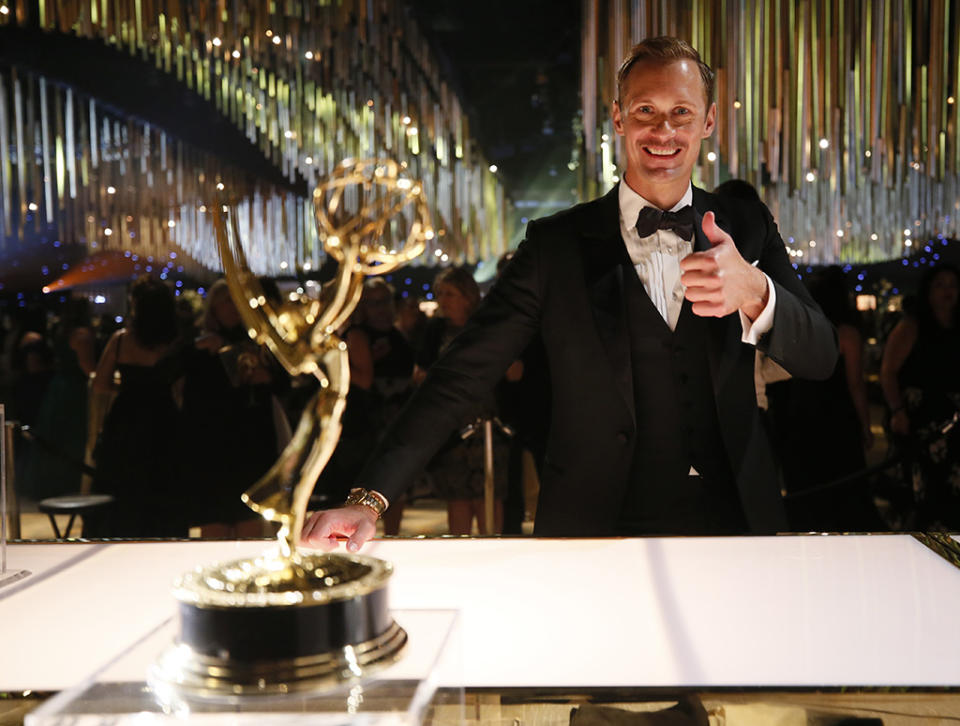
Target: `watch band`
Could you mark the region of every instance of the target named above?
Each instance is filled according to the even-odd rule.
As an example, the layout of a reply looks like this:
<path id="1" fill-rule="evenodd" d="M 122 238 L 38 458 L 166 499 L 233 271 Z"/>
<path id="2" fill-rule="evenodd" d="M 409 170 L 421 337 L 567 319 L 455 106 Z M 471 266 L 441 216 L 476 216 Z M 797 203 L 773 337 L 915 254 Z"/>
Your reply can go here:
<path id="1" fill-rule="evenodd" d="M 345 505 L 360 505 L 368 507 L 374 511 L 378 519 L 382 516 L 387 507 L 386 499 L 376 491 L 369 490 L 361 488 L 352 488 L 349 494 L 345 501 Z"/>

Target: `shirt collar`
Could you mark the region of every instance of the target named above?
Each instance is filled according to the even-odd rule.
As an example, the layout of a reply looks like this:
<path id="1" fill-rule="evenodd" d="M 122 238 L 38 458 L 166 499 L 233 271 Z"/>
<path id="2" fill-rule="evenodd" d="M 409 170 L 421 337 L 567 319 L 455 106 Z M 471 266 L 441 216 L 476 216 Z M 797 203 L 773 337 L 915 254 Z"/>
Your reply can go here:
<path id="1" fill-rule="evenodd" d="M 625 181 L 621 180 L 619 187 L 619 204 L 621 219 L 625 221 L 630 220 L 625 226 L 629 228 L 633 227 L 641 209 L 648 206 L 656 206 L 634 191 Z M 692 182 L 688 182 L 687 190 L 677 204 L 667 211 L 676 211 L 692 203 L 693 196 L 692 187 Z"/>

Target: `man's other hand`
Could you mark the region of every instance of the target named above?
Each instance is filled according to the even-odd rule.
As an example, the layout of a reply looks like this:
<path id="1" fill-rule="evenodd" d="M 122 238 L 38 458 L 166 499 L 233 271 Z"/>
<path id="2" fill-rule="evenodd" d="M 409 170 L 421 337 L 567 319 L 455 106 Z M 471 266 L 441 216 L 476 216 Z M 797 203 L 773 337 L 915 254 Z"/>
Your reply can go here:
<path id="1" fill-rule="evenodd" d="M 769 297 L 765 275 L 743 259 L 730 236 L 717 226 L 714 213 L 710 211 L 703 215 L 702 224 L 703 233 L 711 243 L 711 249 L 690 254 L 679 263 L 682 271 L 681 281 L 685 288 L 685 296 L 692 304 L 693 313 L 702 316 L 723 317 L 741 309 L 750 320 L 755 320 L 764 309 Z"/>
<path id="2" fill-rule="evenodd" d="M 346 546 L 349 551 L 356 552 L 376 534 L 377 515 L 371 508 L 363 505 L 348 505 L 340 508 L 315 512 L 307 521 L 302 529 L 301 542 L 306 545 L 329 551 L 337 548 L 339 537 L 348 537 Z"/>

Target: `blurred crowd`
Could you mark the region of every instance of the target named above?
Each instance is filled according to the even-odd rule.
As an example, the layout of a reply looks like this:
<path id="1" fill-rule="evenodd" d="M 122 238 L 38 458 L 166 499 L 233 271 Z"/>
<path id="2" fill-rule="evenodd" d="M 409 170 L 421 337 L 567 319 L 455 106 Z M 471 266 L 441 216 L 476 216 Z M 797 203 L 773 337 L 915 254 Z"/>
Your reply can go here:
<path id="1" fill-rule="evenodd" d="M 94 319 L 87 299 L 77 295 L 51 310 L 20 308 L 3 316 L 0 365 L 7 416 L 30 432 L 17 443 L 16 487 L 20 498 L 32 500 L 82 492 L 110 494 L 113 504 L 85 517 L 83 535 L 91 537 L 179 537 L 198 527 L 204 536 L 234 537 L 265 534 L 264 525 L 240 500 L 240 495 L 269 469 L 284 446 L 318 383 L 312 376 L 291 378 L 267 350 L 250 340 L 223 279 L 212 285 L 203 298 L 193 292 L 175 296 L 168 284 L 145 275 L 130 286 L 126 316 Z M 901 305 L 857 311 L 841 268 L 824 268 L 803 279 L 836 328 L 841 354 L 832 378 L 824 382 L 799 381 L 758 353 L 756 370 L 758 403 L 781 464 L 782 487 L 793 531 L 960 530 L 960 329 L 957 321 L 960 272 L 947 264 L 929 268 Z M 340 443 L 314 490 L 313 507 L 340 503 L 355 484 L 366 455 L 479 303 L 482 291 L 468 270 L 452 267 L 439 271 L 432 288 L 436 305 L 398 296 L 383 278 L 368 279 L 358 308 L 339 334 L 347 344 L 352 377 Z M 496 391 L 461 422 L 409 495 L 444 500 L 451 534 L 490 530 L 519 534 L 534 505 L 524 499 L 524 457 L 538 465 L 549 424 L 549 364 L 536 344 L 507 371 Z M 491 421 L 495 502 L 493 523 L 484 521 L 484 424 Z M 384 521 L 387 534 L 398 534 L 407 500 L 392 502 Z M 278 305 L 282 298 L 275 282 L 262 280 L 265 295 Z"/>

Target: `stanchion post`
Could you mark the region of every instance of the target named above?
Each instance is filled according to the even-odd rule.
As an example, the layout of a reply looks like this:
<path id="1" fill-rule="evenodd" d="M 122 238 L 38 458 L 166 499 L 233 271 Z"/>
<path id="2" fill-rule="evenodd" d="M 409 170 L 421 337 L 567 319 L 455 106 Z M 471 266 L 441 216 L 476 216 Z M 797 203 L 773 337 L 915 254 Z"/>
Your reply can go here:
<path id="1" fill-rule="evenodd" d="M 8 537 L 15 540 L 21 538 L 21 517 L 20 502 L 17 493 L 15 471 L 16 451 L 15 443 L 18 424 L 13 421 L 7 421 L 2 429 L 3 443 L 4 447 L 7 509 Z"/>
<path id="2" fill-rule="evenodd" d="M 489 417 L 483 420 L 484 442 L 484 503 L 485 521 L 483 534 L 492 535 L 495 527 L 494 516 L 494 471 L 493 448 L 493 422 Z"/>
<path id="3" fill-rule="evenodd" d="M 0 587 L 12 584 L 25 578 L 31 574 L 29 570 L 15 569 L 7 572 L 7 561 L 8 515 L 12 515 L 10 522 L 10 531 L 15 540 L 20 538 L 20 525 L 19 508 L 15 492 L 13 437 L 14 424 L 6 422 L 4 405 L 0 403 Z M 12 503 L 9 513 L 7 505 Z"/>
<path id="4" fill-rule="evenodd" d="M 0 431 L 2 435 L 0 439 L 0 575 L 4 575 L 6 571 L 7 524 L 7 479 L 6 475 L 7 467 L 7 456 L 6 452 L 7 442 L 5 411 L 5 405 L 0 403 Z"/>

